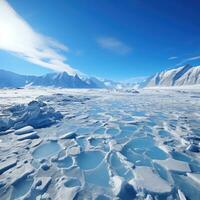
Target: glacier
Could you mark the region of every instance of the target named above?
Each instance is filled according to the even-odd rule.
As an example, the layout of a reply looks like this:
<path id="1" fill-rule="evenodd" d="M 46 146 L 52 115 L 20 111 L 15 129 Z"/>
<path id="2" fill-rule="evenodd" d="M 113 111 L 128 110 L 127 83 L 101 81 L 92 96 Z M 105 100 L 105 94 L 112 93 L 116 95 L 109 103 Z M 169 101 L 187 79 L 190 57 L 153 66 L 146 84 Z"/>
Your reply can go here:
<path id="1" fill-rule="evenodd" d="M 0 199 L 5 200 L 11 199 L 42 200 L 80 200 L 84 199 L 105 200 L 113 199 L 128 200 L 134 199 L 139 200 L 145 199 L 168 200 L 174 199 L 181 200 L 185 199 L 194 200 L 199 200 L 200 194 L 200 112 L 200 87 L 175 87 L 166 89 L 158 88 L 145 88 L 138 91 L 132 90 L 89 89 L 37 88 L 33 87 L 20 89 L 0 89 L 0 153 Z"/>

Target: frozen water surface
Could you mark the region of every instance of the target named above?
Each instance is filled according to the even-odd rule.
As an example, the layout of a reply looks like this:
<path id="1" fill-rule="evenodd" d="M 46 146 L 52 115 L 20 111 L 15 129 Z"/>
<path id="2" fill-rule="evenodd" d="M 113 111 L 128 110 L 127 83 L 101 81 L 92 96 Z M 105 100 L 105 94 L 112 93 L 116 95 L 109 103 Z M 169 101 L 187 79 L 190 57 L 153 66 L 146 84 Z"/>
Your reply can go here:
<path id="1" fill-rule="evenodd" d="M 12 197 L 10 198 L 14 199 L 18 199 L 26 195 L 29 191 L 30 190 L 33 183 L 33 179 L 31 178 L 25 178 L 20 180 L 19 180 L 15 183 L 13 184 L 13 188 Z"/>
<path id="2" fill-rule="evenodd" d="M 77 157 L 77 160 L 78 164 L 81 169 L 86 170 L 95 168 L 100 164 L 104 157 L 104 154 L 102 152 L 98 151 L 86 151 L 88 152 L 84 152 L 80 153 Z"/>
<path id="3" fill-rule="evenodd" d="M 123 91 L 99 90 L 88 90 L 41 88 L 27 88 L 18 90 L 0 90 L 0 97 L 1 101 L 0 112 L 1 117 L 0 126 L 0 199 L 4 200 L 21 199 L 35 200 L 42 199 L 52 199 L 83 200 L 88 199 L 101 200 L 118 199 L 122 200 L 133 199 L 140 200 L 144 199 L 169 200 L 173 199 L 180 200 L 200 200 L 200 112 L 200 88 L 192 89 L 151 89 L 141 90 L 136 94 Z"/>
<path id="4" fill-rule="evenodd" d="M 157 147 L 153 147 L 151 148 L 146 153 L 146 155 L 152 159 L 164 160 L 168 158 L 168 156 L 164 151 Z"/>
<path id="5" fill-rule="evenodd" d="M 90 183 L 94 184 L 98 186 L 107 187 L 109 187 L 109 177 L 107 165 L 104 162 L 102 163 L 95 169 L 86 171 L 85 174 L 85 178 L 88 183 Z"/>
<path id="6" fill-rule="evenodd" d="M 44 144 L 42 144 L 35 149 L 33 153 L 33 157 L 36 159 L 46 158 L 52 156 L 56 154 L 60 151 L 60 147 L 58 143 L 53 141 L 49 142 L 48 142 Z"/>
<path id="7" fill-rule="evenodd" d="M 63 168 L 69 168 L 71 165 L 72 167 L 73 161 L 71 157 L 66 157 L 60 160 L 58 160 L 58 167 Z"/>

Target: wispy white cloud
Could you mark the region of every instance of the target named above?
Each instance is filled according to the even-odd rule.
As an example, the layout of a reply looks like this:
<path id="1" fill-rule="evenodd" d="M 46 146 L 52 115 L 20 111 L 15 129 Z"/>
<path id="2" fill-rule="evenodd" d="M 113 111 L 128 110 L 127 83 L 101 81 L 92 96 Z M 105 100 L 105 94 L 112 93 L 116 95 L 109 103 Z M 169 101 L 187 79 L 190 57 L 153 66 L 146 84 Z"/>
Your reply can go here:
<path id="1" fill-rule="evenodd" d="M 200 56 L 193 56 L 195 57 L 191 57 L 184 60 L 186 63 L 186 61 L 190 61 L 199 60 L 200 58 Z"/>
<path id="2" fill-rule="evenodd" d="M 118 38 L 110 37 L 99 37 L 101 38 L 97 38 L 97 42 L 99 45 L 101 47 L 120 54 L 126 54 L 131 52 L 132 50 L 132 48 L 127 45 L 123 42 L 117 39 Z"/>
<path id="3" fill-rule="evenodd" d="M 200 54 L 199 56 L 195 56 L 187 58 L 178 63 L 177 66 L 180 65 L 188 63 L 190 61 L 200 60 Z"/>
<path id="4" fill-rule="evenodd" d="M 174 60 L 179 58 L 176 56 L 171 56 L 173 57 L 169 57 L 168 60 Z"/>
<path id="5" fill-rule="evenodd" d="M 0 49 L 13 53 L 29 62 L 33 63 L 42 67 L 48 68 L 57 71 L 65 71 L 72 75 L 74 75 L 77 71 L 68 64 L 66 62 L 65 64 L 66 58 L 61 52 L 66 52 L 70 49 L 68 47 L 58 42 L 51 38 L 38 33 L 20 16 L 16 12 L 10 5 L 6 0 L 0 0 Z"/>

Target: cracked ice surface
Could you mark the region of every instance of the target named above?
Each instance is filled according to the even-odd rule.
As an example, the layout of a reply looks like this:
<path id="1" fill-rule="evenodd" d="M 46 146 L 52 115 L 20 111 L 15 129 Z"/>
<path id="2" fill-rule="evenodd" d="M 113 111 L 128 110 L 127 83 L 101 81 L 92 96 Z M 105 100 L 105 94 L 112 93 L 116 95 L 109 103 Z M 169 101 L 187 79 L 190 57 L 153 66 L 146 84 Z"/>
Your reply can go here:
<path id="1" fill-rule="evenodd" d="M 78 90 L 33 88 L 16 90 L 0 90 L 0 172 L 0 199 L 27 199 L 31 200 L 38 199 L 66 200 L 93 199 L 97 200 L 116 199 L 128 200 L 135 199 L 180 199 L 199 200 L 200 194 L 200 111 L 200 89 L 156 89 L 142 90 L 135 94 L 124 91 L 94 90 Z"/>

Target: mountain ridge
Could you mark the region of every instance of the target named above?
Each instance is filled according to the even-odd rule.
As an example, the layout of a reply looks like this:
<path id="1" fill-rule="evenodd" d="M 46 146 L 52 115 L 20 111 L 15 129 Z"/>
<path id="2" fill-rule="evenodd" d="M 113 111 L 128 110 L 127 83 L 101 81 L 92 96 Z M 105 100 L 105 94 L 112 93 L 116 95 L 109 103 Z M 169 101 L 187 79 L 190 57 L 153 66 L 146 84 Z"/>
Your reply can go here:
<path id="1" fill-rule="evenodd" d="M 12 72 L 6 70 L 0 69 L 0 88 L 5 88 L 5 87 L 9 88 L 24 87 L 28 85 L 31 86 L 42 86 L 49 87 L 47 86 L 66 88 L 104 88 L 108 87 L 104 84 L 104 82 L 99 80 L 95 82 L 93 78 L 87 78 L 83 79 L 78 76 L 77 74 L 73 76 L 68 74 L 67 72 L 54 73 L 50 73 L 43 75 L 39 76 L 29 75 L 22 75 Z"/>
<path id="2" fill-rule="evenodd" d="M 162 71 L 157 73 L 152 76 L 151 76 L 143 83 L 142 87 L 169 87 L 174 86 L 193 85 L 200 84 L 200 66 L 194 66 L 187 64 L 185 65 L 180 67 Z"/>
<path id="3" fill-rule="evenodd" d="M 176 86 L 193 85 L 200 84 L 200 66 L 193 66 L 188 64 L 183 66 L 162 71 L 155 74 L 146 79 L 146 80 L 136 84 L 129 84 L 121 82 L 117 82 L 110 80 L 100 78 L 92 77 L 88 77 L 86 76 L 82 77 L 77 74 L 75 75 L 70 75 L 66 72 L 54 73 L 50 73 L 43 75 L 39 76 L 29 75 L 22 75 L 2 69 L 0 69 L 0 88 L 13 88 L 29 86 L 57 87 L 64 88 L 110 88 L 110 89 L 114 88 L 131 87 L 131 86 L 139 88 L 152 87 L 169 87 Z"/>

